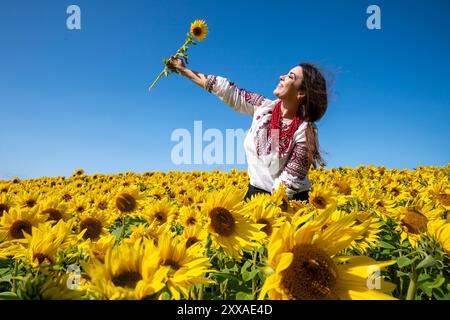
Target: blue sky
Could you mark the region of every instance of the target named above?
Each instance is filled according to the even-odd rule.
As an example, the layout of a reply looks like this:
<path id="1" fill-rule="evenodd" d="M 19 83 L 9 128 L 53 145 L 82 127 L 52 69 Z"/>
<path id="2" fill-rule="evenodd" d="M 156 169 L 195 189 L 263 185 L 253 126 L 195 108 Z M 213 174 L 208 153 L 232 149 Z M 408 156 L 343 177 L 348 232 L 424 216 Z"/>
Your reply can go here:
<path id="1" fill-rule="evenodd" d="M 174 165 L 171 160 L 171 150 L 177 144 L 169 138 L 174 129 L 183 128 L 193 131 L 194 121 L 202 120 L 204 129 L 248 129 L 252 118 L 235 112 L 216 97 L 182 77 L 175 75 L 162 79 L 149 94 L 146 89 L 162 68 L 162 59 L 174 53 L 183 42 L 191 21 L 205 18 L 211 31 L 205 41 L 190 48 L 189 67 L 199 72 L 227 77 L 242 87 L 272 98 L 279 76 L 300 62 L 314 62 L 335 76 L 328 112 L 318 123 L 320 144 L 328 168 L 341 166 L 376 165 L 391 168 L 412 168 L 422 165 L 444 166 L 449 162 L 450 76 L 450 1 L 366 1 L 358 0 L 336 1 L 221 1 L 109 1 L 103 0 L 41 1 L 3 0 L 0 9 L 0 179 L 69 175 L 81 166 L 87 173 L 104 173 L 182 170 L 245 169 L 246 165 Z M 68 30 L 66 9 L 71 3 L 81 7 L 81 30 Z M 368 30 L 366 7 L 376 3 L 381 9 L 381 30 Z"/>

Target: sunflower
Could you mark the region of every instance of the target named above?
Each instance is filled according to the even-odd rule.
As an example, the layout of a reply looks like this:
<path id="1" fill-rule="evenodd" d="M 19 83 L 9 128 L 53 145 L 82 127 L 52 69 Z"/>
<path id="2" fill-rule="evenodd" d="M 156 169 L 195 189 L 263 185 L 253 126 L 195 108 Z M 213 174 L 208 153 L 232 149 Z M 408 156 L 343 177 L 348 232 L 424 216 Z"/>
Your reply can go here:
<path id="1" fill-rule="evenodd" d="M 243 253 L 242 249 L 250 250 L 255 246 L 257 246 L 259 241 L 265 238 L 266 234 L 259 230 L 266 226 L 263 224 L 255 224 L 238 212 L 242 207 L 242 200 L 244 196 L 245 189 L 236 189 L 230 187 L 219 192 L 211 192 L 207 197 L 206 201 L 203 206 L 203 210 L 208 219 L 208 230 L 212 238 L 214 247 L 222 247 L 226 254 L 237 260 L 241 260 Z"/>
<path id="2" fill-rule="evenodd" d="M 395 230 L 401 234 L 401 242 L 408 240 L 414 248 L 416 248 L 421 234 L 427 231 L 428 222 L 440 219 L 440 209 L 433 209 L 433 205 L 431 203 L 423 205 L 416 203 L 411 203 L 411 204 L 394 208 L 390 210 L 398 224 Z"/>
<path id="3" fill-rule="evenodd" d="M 268 240 L 274 229 L 279 227 L 287 218 L 284 216 L 281 208 L 275 205 L 268 199 L 264 200 L 258 197 L 254 197 L 248 202 L 247 202 L 239 213 L 251 219 L 254 223 L 258 224 L 262 224 L 266 225 L 261 229 L 266 235 L 266 240 Z"/>
<path id="4" fill-rule="evenodd" d="M 13 254 L 15 259 L 25 256 L 30 263 L 32 267 L 36 268 L 44 264 L 55 264 L 58 250 L 74 244 L 80 239 L 70 235 L 72 227 L 71 223 L 68 224 L 61 220 L 56 225 L 52 227 L 48 224 L 41 224 L 37 227 L 33 226 L 31 234 L 25 233 L 25 239 L 22 243 L 22 247 L 11 250 L 11 254 Z"/>
<path id="5" fill-rule="evenodd" d="M 168 227 L 170 227 L 166 224 L 161 225 L 155 220 L 148 226 L 143 225 L 145 224 L 133 225 L 130 226 L 132 232 L 129 238 L 124 239 L 124 241 L 130 244 L 133 244 L 137 242 L 142 242 L 146 239 L 152 240 L 155 245 L 158 245 L 158 240 L 161 234 L 165 232 L 169 232 Z"/>
<path id="6" fill-rule="evenodd" d="M 445 220 L 441 219 L 439 220 L 432 221 L 428 223 L 428 232 L 430 236 L 438 242 L 450 258 L 450 223 Z"/>
<path id="7" fill-rule="evenodd" d="M 195 20 L 195 21 L 191 23 L 190 29 L 190 33 L 191 33 L 193 37 L 199 41 L 203 41 L 203 40 L 206 36 L 208 33 L 208 28 L 206 23 L 202 20 Z"/>
<path id="8" fill-rule="evenodd" d="M 294 213 L 294 209 L 291 205 L 291 202 L 286 193 L 287 186 L 280 184 L 276 190 L 270 195 L 270 201 L 280 208 L 284 213 L 290 213 L 290 214 Z M 254 199 L 254 202 L 258 200 Z M 257 195 L 255 198 L 258 198 Z M 267 194 L 264 196 L 268 196 Z"/>
<path id="9" fill-rule="evenodd" d="M 37 206 L 30 209 L 24 209 L 16 207 L 12 207 L 8 212 L 1 217 L 0 222 L 0 240 L 10 240 L 25 239 L 25 233 L 31 234 L 33 226 L 37 227 L 39 223 L 44 222 L 44 218 L 37 214 Z"/>
<path id="10" fill-rule="evenodd" d="M 211 272 L 209 258 L 202 255 L 201 251 L 190 248 L 186 248 L 185 242 L 179 237 L 174 237 L 169 233 L 164 233 L 159 239 L 157 247 L 160 259 L 159 264 L 170 268 L 166 285 L 170 291 L 174 299 L 179 300 L 181 297 L 188 298 L 190 289 L 193 284 L 209 283 L 213 283 L 215 282 L 204 277 L 204 273 Z"/>
<path id="11" fill-rule="evenodd" d="M 140 214 L 140 216 L 146 220 L 151 224 L 155 221 L 160 225 L 166 224 L 166 223 L 170 224 L 174 218 L 174 213 L 176 209 L 165 199 L 162 200 L 157 200 L 145 205 Z"/>
<path id="12" fill-rule="evenodd" d="M 132 188 L 120 189 L 118 193 L 115 198 L 115 203 L 116 207 L 122 215 L 126 215 L 131 213 L 138 209 L 138 201 L 143 198 L 138 189 L 139 188 L 133 187 Z"/>
<path id="13" fill-rule="evenodd" d="M 363 228 L 364 232 L 359 236 L 351 243 L 351 247 L 357 250 L 363 254 L 367 253 L 367 250 L 376 246 L 379 240 L 379 234 L 382 230 L 382 225 L 379 218 L 375 216 L 369 212 L 363 211 L 352 212 L 356 216 L 354 228 Z M 331 219 L 337 221 L 343 218 L 347 213 L 343 211 L 336 211 L 332 213 Z"/>
<path id="14" fill-rule="evenodd" d="M 191 248 L 194 244 L 198 244 L 201 248 L 203 250 L 204 248 L 208 233 L 206 229 L 202 225 L 198 224 L 194 225 L 190 225 L 185 227 L 181 236 L 185 239 L 185 247 L 187 248 Z"/>
<path id="15" fill-rule="evenodd" d="M 337 203 L 336 197 L 333 189 L 327 189 L 321 185 L 317 184 L 315 184 L 309 194 L 309 203 L 310 203 L 318 210 L 324 210 L 328 208 L 330 206 Z"/>
<path id="16" fill-rule="evenodd" d="M 155 294 L 164 288 L 168 272 L 171 267 L 160 267 L 159 262 L 160 258 L 155 247 L 151 241 L 147 241 L 144 243 L 128 244 L 124 242 L 117 246 L 108 249 L 103 263 L 94 258 L 88 263 L 82 263 L 83 268 L 91 280 L 90 288 L 101 294 L 103 298 L 114 300 L 117 299 L 141 299 L 147 296 Z"/>
<path id="17" fill-rule="evenodd" d="M 442 209 L 443 211 L 450 210 L 450 187 L 448 187 L 448 183 L 444 182 L 440 182 L 440 183 L 435 184 L 430 188 L 429 192 L 431 196 L 431 201 L 435 202 L 437 206 L 438 207 Z"/>
<path id="18" fill-rule="evenodd" d="M 362 201 L 366 205 L 372 209 L 376 214 L 384 220 L 388 219 L 390 215 L 389 211 L 396 206 L 396 200 L 389 200 L 382 194 L 381 190 L 367 191 L 369 190 L 360 190 L 357 195 L 358 199 Z"/>
<path id="19" fill-rule="evenodd" d="M 86 211 L 79 215 L 78 219 L 79 223 L 78 225 L 79 233 L 83 232 L 85 230 L 83 237 L 86 241 L 89 239 L 93 241 L 98 240 L 102 236 L 108 235 L 109 233 L 107 229 L 112 223 L 116 219 L 108 212 L 91 209 Z"/>
<path id="20" fill-rule="evenodd" d="M 77 179 L 85 177 L 85 172 L 82 168 L 78 168 L 75 172 L 74 171 L 70 177 L 70 179 Z"/>
<path id="21" fill-rule="evenodd" d="M 104 194 L 97 190 L 98 191 L 93 192 L 92 197 L 94 205 L 93 206 L 97 209 L 102 211 L 105 210 L 112 209 L 111 201 L 111 197 L 108 195 Z"/>
<path id="22" fill-rule="evenodd" d="M 67 204 L 63 202 L 60 198 L 55 196 L 51 196 L 40 202 L 38 206 L 38 210 L 39 214 L 45 216 L 46 221 L 50 221 L 56 223 L 61 220 L 67 221 L 72 216 L 68 210 Z"/>
<path id="23" fill-rule="evenodd" d="M 203 222 L 203 217 L 200 211 L 195 208 L 191 206 L 185 206 L 180 209 L 180 214 L 178 220 L 179 223 L 184 227 L 192 226 L 202 224 Z"/>
<path id="24" fill-rule="evenodd" d="M 75 195 L 69 202 L 67 205 L 67 209 L 74 217 L 79 216 L 86 212 L 91 211 L 92 208 L 93 210 L 93 206 L 91 202 L 86 196 L 82 195 Z"/>
<path id="25" fill-rule="evenodd" d="M 351 185 L 351 184 L 341 177 L 335 178 L 332 185 L 335 187 L 336 191 L 338 194 L 347 196 L 351 195 L 352 190 Z"/>
<path id="26" fill-rule="evenodd" d="M 0 217 L 4 215 L 3 214 L 7 213 L 9 210 L 14 204 L 10 196 L 9 196 L 5 193 L 0 193 Z"/>
<path id="27" fill-rule="evenodd" d="M 109 249 L 113 248 L 116 242 L 116 237 L 111 234 L 105 236 L 101 236 L 98 240 L 94 241 L 89 239 L 78 246 L 83 250 L 89 254 L 89 256 L 93 257 L 99 261 L 99 262 L 104 263 L 106 253 Z"/>
<path id="28" fill-rule="evenodd" d="M 63 202 L 68 203 L 75 197 L 75 192 L 68 186 L 63 186 L 65 187 L 58 191 L 58 193 L 60 197 Z"/>
<path id="29" fill-rule="evenodd" d="M 410 198 L 410 194 L 408 189 L 398 180 L 393 180 L 393 181 L 386 185 L 382 185 L 382 189 L 385 193 L 385 197 L 386 197 L 390 200 L 394 200 L 398 201 L 411 199 Z"/>
<path id="30" fill-rule="evenodd" d="M 32 192 L 22 191 L 17 195 L 16 200 L 17 204 L 22 208 L 32 208 L 37 205 L 38 202 L 41 198 L 41 194 L 38 192 Z"/>
<path id="31" fill-rule="evenodd" d="M 274 232 L 268 247 L 269 265 L 274 271 L 266 280 L 260 292 L 259 299 L 264 299 L 268 293 L 270 299 L 318 300 L 341 299 L 392 299 L 392 297 L 382 292 L 390 292 L 394 289 L 393 285 L 380 279 L 380 287 L 375 289 L 369 289 L 368 282 L 368 276 L 373 276 L 373 272 L 396 262 L 395 261 L 379 262 L 365 256 L 337 256 L 336 254 L 349 246 L 363 230 L 356 230 L 352 228 L 355 219 L 350 215 L 338 221 L 333 222 L 323 232 L 317 232 L 320 224 L 309 222 L 296 231 L 296 227 L 287 222 Z M 323 213 L 316 217 L 325 222 L 329 217 L 321 217 L 321 215 L 329 216 L 329 213 Z"/>

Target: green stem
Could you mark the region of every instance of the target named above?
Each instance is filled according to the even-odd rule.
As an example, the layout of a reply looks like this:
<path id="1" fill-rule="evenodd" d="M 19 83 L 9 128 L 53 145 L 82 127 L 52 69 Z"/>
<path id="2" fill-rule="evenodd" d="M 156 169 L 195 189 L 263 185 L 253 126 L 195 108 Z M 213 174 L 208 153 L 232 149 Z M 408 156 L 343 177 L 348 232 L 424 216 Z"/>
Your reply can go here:
<path id="1" fill-rule="evenodd" d="M 204 289 L 204 285 L 202 284 L 200 284 L 199 290 L 197 298 L 197 300 L 203 300 Z"/>
<path id="2" fill-rule="evenodd" d="M 255 270 L 256 266 L 257 249 L 255 248 L 252 253 L 252 271 Z M 256 290 L 256 279 L 255 276 L 252 280 L 252 295 L 255 300 Z"/>
<path id="3" fill-rule="evenodd" d="M 12 292 L 16 292 L 16 283 L 17 279 L 16 279 L 18 271 L 18 261 L 19 260 L 15 259 L 14 266 L 14 275 L 12 285 Z"/>
<path id="4" fill-rule="evenodd" d="M 417 280 L 418 276 L 416 273 L 415 269 L 414 267 L 410 276 L 410 282 L 408 288 L 406 300 L 415 300 L 416 293 L 417 287 Z"/>
<path id="5" fill-rule="evenodd" d="M 148 90 L 149 91 L 153 88 L 156 83 L 157 83 L 164 73 L 165 69 L 158 75 L 158 77 L 156 79 L 151 85 Z"/>
<path id="6" fill-rule="evenodd" d="M 122 217 L 122 225 L 121 232 L 119 240 L 120 241 L 122 240 L 125 234 L 125 217 Z"/>

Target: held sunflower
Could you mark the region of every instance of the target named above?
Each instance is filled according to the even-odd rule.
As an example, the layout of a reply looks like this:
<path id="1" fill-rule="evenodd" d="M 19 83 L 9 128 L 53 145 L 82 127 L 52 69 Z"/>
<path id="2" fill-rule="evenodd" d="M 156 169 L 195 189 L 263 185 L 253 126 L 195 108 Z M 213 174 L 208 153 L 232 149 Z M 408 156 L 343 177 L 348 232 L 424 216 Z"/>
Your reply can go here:
<path id="1" fill-rule="evenodd" d="M 191 22 L 190 31 L 191 33 L 194 38 L 199 41 L 203 41 L 206 36 L 208 33 L 208 27 L 204 20 L 195 20 L 192 24 Z"/>

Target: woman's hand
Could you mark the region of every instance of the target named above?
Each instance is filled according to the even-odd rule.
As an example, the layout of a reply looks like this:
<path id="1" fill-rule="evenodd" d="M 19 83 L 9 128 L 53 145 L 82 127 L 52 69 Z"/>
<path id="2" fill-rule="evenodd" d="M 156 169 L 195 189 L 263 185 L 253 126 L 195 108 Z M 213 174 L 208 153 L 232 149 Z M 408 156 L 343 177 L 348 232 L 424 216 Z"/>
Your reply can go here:
<path id="1" fill-rule="evenodd" d="M 173 71 L 176 69 L 181 70 L 185 68 L 185 65 L 182 59 L 178 58 L 179 57 L 172 56 L 167 62 L 166 64 L 169 69 Z"/>

